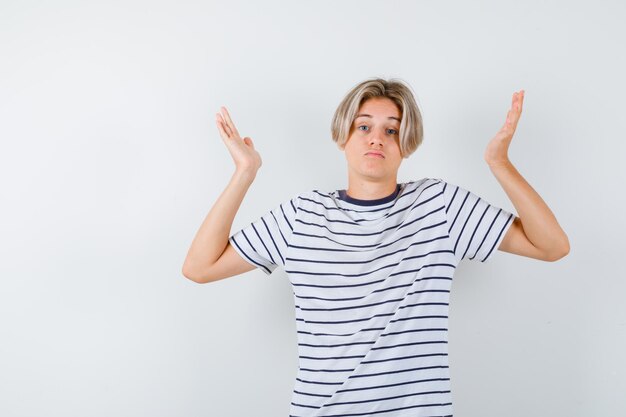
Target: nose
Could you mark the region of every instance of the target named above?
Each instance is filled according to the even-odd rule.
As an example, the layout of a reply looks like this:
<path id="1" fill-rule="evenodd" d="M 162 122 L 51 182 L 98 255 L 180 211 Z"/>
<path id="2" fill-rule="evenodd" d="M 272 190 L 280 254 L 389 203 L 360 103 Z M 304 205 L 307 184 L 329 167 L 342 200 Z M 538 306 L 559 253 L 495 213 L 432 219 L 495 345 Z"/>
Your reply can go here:
<path id="1" fill-rule="evenodd" d="M 378 129 L 374 129 L 374 131 L 370 136 L 370 146 L 374 146 L 379 145 L 382 147 L 383 143 L 383 138 L 384 132 L 382 132 Z"/>

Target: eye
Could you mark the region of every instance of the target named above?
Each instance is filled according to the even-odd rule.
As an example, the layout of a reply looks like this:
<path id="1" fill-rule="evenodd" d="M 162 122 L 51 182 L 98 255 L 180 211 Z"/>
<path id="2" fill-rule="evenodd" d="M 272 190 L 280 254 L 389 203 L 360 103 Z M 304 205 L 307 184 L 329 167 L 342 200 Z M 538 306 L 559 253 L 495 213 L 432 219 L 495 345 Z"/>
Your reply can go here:
<path id="1" fill-rule="evenodd" d="M 398 133 L 399 132 L 395 129 L 387 129 L 387 133 L 391 135 L 397 135 Z M 360 125 L 362 126 L 358 126 L 357 129 L 363 132 L 367 131 L 364 129 L 360 129 L 363 127 L 367 129 L 369 129 L 369 127 L 365 125 Z"/>

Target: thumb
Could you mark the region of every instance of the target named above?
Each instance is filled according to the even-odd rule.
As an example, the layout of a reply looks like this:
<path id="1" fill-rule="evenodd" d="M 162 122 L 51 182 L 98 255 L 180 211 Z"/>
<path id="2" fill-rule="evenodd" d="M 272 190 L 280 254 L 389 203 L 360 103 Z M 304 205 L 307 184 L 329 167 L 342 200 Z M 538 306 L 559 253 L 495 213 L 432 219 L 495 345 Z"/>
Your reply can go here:
<path id="1" fill-rule="evenodd" d="M 249 137 L 244 137 L 243 141 L 244 141 L 245 144 L 251 146 L 253 148 L 254 148 L 254 144 L 251 138 Z"/>

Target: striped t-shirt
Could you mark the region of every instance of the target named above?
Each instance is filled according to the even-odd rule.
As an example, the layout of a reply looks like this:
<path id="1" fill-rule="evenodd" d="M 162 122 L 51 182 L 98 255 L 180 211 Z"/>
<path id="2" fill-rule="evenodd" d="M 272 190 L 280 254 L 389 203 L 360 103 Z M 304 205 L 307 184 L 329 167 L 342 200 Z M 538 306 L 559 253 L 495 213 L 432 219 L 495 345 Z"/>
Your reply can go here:
<path id="1" fill-rule="evenodd" d="M 299 362 L 290 409 L 290 416 L 310 417 L 335 416 L 453 416 L 448 353 L 448 315 L 451 284 L 456 267 L 462 259 L 486 261 L 493 255 L 514 219 L 514 214 L 492 205 L 468 190 L 438 178 L 424 178 L 399 184 L 394 194 L 375 200 L 357 200 L 346 195 L 345 190 L 326 192 L 315 190 L 299 194 L 279 205 L 229 238 L 231 244 L 243 258 L 269 275 L 278 265 L 283 266 L 291 283 L 294 296 Z"/>

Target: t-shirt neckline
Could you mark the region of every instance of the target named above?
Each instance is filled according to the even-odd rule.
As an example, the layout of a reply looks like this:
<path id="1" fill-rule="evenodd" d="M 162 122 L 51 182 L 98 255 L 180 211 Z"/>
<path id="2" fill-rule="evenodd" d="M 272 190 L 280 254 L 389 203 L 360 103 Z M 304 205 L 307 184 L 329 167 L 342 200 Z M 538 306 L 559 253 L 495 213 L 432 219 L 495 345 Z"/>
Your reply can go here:
<path id="1" fill-rule="evenodd" d="M 371 206 L 383 204 L 393 201 L 399 193 L 401 188 L 401 184 L 397 184 L 395 191 L 391 194 L 387 196 L 378 199 L 370 200 L 362 199 L 358 199 L 348 196 L 345 189 L 338 190 L 338 196 L 341 200 L 352 204 L 364 206 Z"/>

